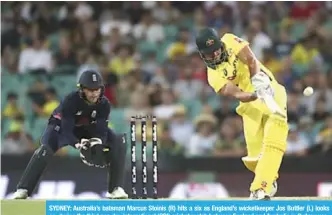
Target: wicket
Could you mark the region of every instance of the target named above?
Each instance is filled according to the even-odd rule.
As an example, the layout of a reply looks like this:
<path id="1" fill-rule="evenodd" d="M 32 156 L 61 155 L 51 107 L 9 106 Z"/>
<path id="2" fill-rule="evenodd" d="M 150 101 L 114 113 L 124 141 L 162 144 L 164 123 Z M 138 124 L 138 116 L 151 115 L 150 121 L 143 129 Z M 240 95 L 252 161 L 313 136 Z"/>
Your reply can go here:
<path id="1" fill-rule="evenodd" d="M 137 192 L 136 188 L 137 182 L 137 174 L 136 151 L 136 121 L 141 120 L 141 146 L 142 160 L 141 158 L 142 164 L 142 198 L 147 200 L 148 194 L 148 190 L 147 185 L 148 179 L 147 156 L 147 120 L 151 117 L 143 116 L 144 117 L 133 116 L 131 119 L 130 126 L 131 132 L 130 130 L 131 136 L 131 158 L 132 190 L 132 198 L 137 199 Z M 153 181 L 153 185 L 152 189 L 153 193 L 153 198 L 156 199 L 158 198 L 158 192 L 157 188 L 158 178 L 157 152 L 157 120 L 154 115 L 152 118 L 152 161 Z"/>

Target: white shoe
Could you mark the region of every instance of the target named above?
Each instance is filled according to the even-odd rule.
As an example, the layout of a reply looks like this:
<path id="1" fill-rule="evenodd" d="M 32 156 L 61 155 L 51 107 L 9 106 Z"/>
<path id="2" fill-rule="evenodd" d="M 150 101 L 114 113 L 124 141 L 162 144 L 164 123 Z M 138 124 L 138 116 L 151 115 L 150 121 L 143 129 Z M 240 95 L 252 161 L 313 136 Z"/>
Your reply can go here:
<path id="1" fill-rule="evenodd" d="M 272 184 L 272 186 L 271 191 L 269 196 L 272 197 L 274 197 L 276 195 L 278 188 L 277 180 L 276 182 L 275 180 Z"/>
<path id="2" fill-rule="evenodd" d="M 14 193 L 13 198 L 16 199 L 27 199 L 28 197 L 28 190 L 24 189 L 19 189 Z"/>
<path id="3" fill-rule="evenodd" d="M 124 189 L 120 187 L 116 187 L 113 191 L 112 193 L 107 192 L 106 194 L 106 198 L 113 199 L 126 199 L 128 198 L 128 194 L 124 191 Z"/>
<path id="4" fill-rule="evenodd" d="M 257 190 L 252 192 L 251 193 L 249 198 L 252 200 L 270 200 L 270 196 L 262 189 Z"/>
<path id="5" fill-rule="evenodd" d="M 277 181 L 273 181 L 271 191 L 269 195 L 267 196 L 270 198 L 275 196 L 277 192 L 278 188 L 278 186 Z M 250 197 L 250 199 L 255 199 L 254 194 L 255 196 L 254 192 L 251 192 Z"/>

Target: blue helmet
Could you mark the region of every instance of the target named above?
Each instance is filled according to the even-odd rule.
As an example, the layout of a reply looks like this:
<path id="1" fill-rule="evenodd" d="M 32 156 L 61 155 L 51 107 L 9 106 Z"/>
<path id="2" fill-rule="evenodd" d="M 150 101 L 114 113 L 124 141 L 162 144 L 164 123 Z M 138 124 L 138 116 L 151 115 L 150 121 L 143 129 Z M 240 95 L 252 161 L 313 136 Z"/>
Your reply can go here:
<path id="1" fill-rule="evenodd" d="M 88 69 L 81 74 L 79 78 L 78 84 L 80 88 L 94 89 L 103 88 L 104 86 L 103 79 L 101 75 L 98 71 L 90 69 Z"/>

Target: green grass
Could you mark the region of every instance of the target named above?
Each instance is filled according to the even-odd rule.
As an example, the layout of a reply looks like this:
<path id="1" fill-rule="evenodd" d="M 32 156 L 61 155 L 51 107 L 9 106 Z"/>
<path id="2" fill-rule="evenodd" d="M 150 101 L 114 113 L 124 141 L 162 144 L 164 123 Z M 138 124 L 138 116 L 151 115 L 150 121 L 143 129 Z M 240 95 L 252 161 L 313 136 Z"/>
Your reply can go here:
<path id="1" fill-rule="evenodd" d="M 45 201 L 41 200 L 1 200 L 1 215 L 45 215 Z"/>
<path id="2" fill-rule="evenodd" d="M 1 215 L 45 215 L 45 200 L 1 200 Z M 272 199 L 277 200 L 332 200 L 331 196 L 326 198 L 312 197 L 277 197 Z M 247 198 L 228 198 L 226 199 L 219 199 L 222 200 L 247 200 Z M 111 201 L 109 200 L 99 200 L 102 201 Z M 162 200 L 168 200 L 166 199 L 159 199 Z M 211 200 L 217 200 L 215 199 L 210 199 Z M 122 201 L 120 200 L 115 200 L 118 201 Z M 204 199 L 204 200 L 208 200 L 208 199 Z"/>

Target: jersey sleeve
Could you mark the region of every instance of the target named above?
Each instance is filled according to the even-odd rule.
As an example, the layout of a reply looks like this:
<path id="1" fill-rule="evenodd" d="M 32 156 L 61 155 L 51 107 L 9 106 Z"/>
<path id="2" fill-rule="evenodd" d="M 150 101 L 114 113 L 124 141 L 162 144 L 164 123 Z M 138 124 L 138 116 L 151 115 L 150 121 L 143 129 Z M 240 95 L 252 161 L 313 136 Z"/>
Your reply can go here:
<path id="1" fill-rule="evenodd" d="M 62 104 L 61 119 L 61 130 L 60 141 L 72 145 L 77 143 L 80 141 L 76 137 L 73 132 L 75 127 L 75 120 L 74 115 L 75 117 L 76 107 L 75 102 L 73 96 L 67 96 L 64 100 Z"/>
<path id="2" fill-rule="evenodd" d="M 102 140 L 102 143 L 106 143 L 107 138 L 108 124 L 109 115 L 110 115 L 111 106 L 108 100 L 105 99 L 101 106 L 100 110 L 100 114 L 98 114 L 95 132 L 94 133 L 94 137 L 99 138 Z"/>
<path id="3" fill-rule="evenodd" d="M 207 72 L 208 74 L 208 81 L 209 85 L 213 88 L 216 93 L 217 93 L 227 84 L 228 80 L 222 75 L 222 71 L 217 71 L 210 68 L 209 67 Z"/>
<path id="4" fill-rule="evenodd" d="M 224 35 L 221 40 L 225 44 L 227 49 L 231 49 L 233 52 L 233 53 L 237 55 L 245 46 L 249 45 L 249 42 L 236 36 L 236 35 L 229 33 L 228 33 Z"/>

